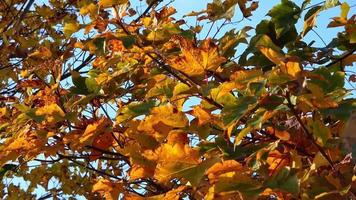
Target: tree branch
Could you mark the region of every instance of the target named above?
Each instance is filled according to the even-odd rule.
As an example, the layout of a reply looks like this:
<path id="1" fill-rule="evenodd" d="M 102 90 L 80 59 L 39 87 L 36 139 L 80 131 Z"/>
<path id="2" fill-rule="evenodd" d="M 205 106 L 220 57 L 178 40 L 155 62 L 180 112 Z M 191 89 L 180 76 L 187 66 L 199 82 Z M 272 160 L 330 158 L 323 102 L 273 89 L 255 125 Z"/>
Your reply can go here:
<path id="1" fill-rule="evenodd" d="M 356 48 L 353 49 L 348 52 L 347 52 L 340 57 L 330 63 L 325 66 L 326 68 L 331 67 L 335 64 L 339 62 L 342 62 L 342 60 L 353 54 L 356 50 Z M 342 66 L 340 66 L 340 67 L 342 71 L 344 70 Z"/>
<path id="2" fill-rule="evenodd" d="M 77 71 L 78 72 L 83 68 L 89 64 L 93 59 L 94 58 L 94 54 L 90 54 L 80 65 L 73 70 L 73 71 Z M 61 76 L 61 81 L 71 76 L 71 73 L 69 72 L 66 73 Z"/>
<path id="3" fill-rule="evenodd" d="M 320 152 L 326 159 L 331 167 L 334 169 L 334 165 L 332 160 L 331 159 L 324 150 L 315 140 L 313 136 L 309 131 L 302 121 L 294 107 L 290 99 L 290 95 L 291 94 L 287 93 L 286 97 L 288 104 L 288 106 L 292 113 L 296 118 L 298 122 L 307 136 L 317 148 Z"/>

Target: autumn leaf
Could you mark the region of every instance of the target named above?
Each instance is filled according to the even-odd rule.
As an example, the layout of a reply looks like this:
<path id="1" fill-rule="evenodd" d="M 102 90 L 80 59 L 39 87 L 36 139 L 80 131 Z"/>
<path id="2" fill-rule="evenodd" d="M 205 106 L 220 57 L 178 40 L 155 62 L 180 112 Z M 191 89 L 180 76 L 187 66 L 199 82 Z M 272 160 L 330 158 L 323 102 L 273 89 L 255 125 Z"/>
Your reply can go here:
<path id="1" fill-rule="evenodd" d="M 212 118 L 209 112 L 200 107 L 194 107 L 194 109 L 192 111 L 192 115 L 196 117 L 198 120 L 198 125 L 200 126 L 210 122 L 211 118 Z"/>
<path id="2" fill-rule="evenodd" d="M 132 165 L 129 175 L 130 175 L 130 179 L 134 180 L 137 179 L 151 177 L 154 175 L 154 170 L 152 168 L 143 166 L 135 165 L 133 167 Z"/>
<path id="3" fill-rule="evenodd" d="M 210 182 L 216 182 L 219 176 L 219 175 L 224 174 L 230 172 L 242 170 L 242 165 L 236 161 L 232 160 L 225 160 L 227 161 L 220 162 L 215 164 L 206 171 L 206 173 L 208 176 Z"/>
<path id="4" fill-rule="evenodd" d="M 267 127 L 267 129 L 266 129 L 269 133 L 273 134 L 277 137 L 282 140 L 288 141 L 290 139 L 290 135 L 287 131 L 283 130 L 279 130 L 275 128 L 271 127 Z"/>
<path id="5" fill-rule="evenodd" d="M 80 136 L 79 140 L 73 141 L 72 142 L 73 147 L 75 148 L 79 148 L 79 149 L 87 145 L 92 145 L 92 144 L 100 146 L 108 146 L 109 141 L 113 140 L 112 139 L 109 135 L 110 134 L 105 132 L 110 131 L 109 127 L 112 125 L 112 122 L 106 118 L 101 118 L 93 123 L 88 125 L 85 129 L 84 133 Z"/>
<path id="6" fill-rule="evenodd" d="M 306 33 L 312 29 L 316 24 L 317 15 L 318 15 L 321 10 L 321 6 L 317 6 L 309 10 L 305 16 L 304 23 L 303 31 L 301 35 L 304 37 Z"/>
<path id="7" fill-rule="evenodd" d="M 47 138 L 41 137 L 35 132 L 28 129 L 31 128 L 27 125 L 16 134 L 15 133 L 15 137 L 7 139 L 2 145 L 0 149 L 0 166 L 3 166 L 7 161 L 14 160 L 21 155 L 22 156 L 26 159 L 31 159 L 42 151 L 44 148 Z"/>
<path id="8" fill-rule="evenodd" d="M 51 104 L 38 108 L 35 112 L 35 114 L 38 116 L 45 116 L 47 121 L 51 123 L 54 122 L 58 121 L 64 118 L 65 114 L 63 110 L 56 104 Z"/>
<path id="9" fill-rule="evenodd" d="M 92 145 L 94 148 L 93 150 L 92 148 L 91 154 L 89 158 L 91 160 L 95 160 L 99 158 L 102 154 L 102 153 L 100 150 L 107 150 L 109 147 L 113 145 L 114 137 L 113 138 L 113 133 L 107 131 L 100 135 L 96 136 L 96 137 L 93 141 Z M 101 149 L 99 150 L 98 150 L 96 149 Z"/>
<path id="10" fill-rule="evenodd" d="M 97 192 L 99 193 L 108 200 L 113 200 L 118 199 L 120 193 L 123 188 L 123 184 L 119 182 L 114 182 L 110 180 L 106 179 L 99 179 L 93 186 L 92 192 Z"/>
<path id="11" fill-rule="evenodd" d="M 270 60 L 278 66 L 280 67 L 282 73 L 284 73 L 290 75 L 290 76 L 295 78 L 301 71 L 302 70 L 301 65 L 297 59 L 292 57 L 286 57 L 282 54 L 276 51 L 271 48 L 267 48 L 262 46 L 259 47 L 260 51 Z"/>
<path id="12" fill-rule="evenodd" d="M 199 164 L 200 162 L 199 154 L 198 150 L 193 149 L 187 145 L 187 142 L 179 138 L 186 138 L 186 135 L 183 133 L 174 131 L 170 133 L 167 144 L 163 144 L 160 150 L 159 157 L 158 155 L 159 160 L 155 172 L 154 177 L 161 182 L 165 182 L 170 180 L 171 178 L 176 176 L 180 172 L 195 166 Z"/>
<path id="13" fill-rule="evenodd" d="M 356 78 L 354 74 L 356 33 L 355 29 L 356 15 L 352 15 L 352 6 L 337 0 L 328 0 L 324 2 L 281 0 L 262 3 L 252 0 L 217 0 L 200 2 L 205 9 L 185 13 L 183 7 L 169 1 L 148 0 L 144 1 L 113 0 L 81 1 L 17 1 L 1 1 L 0 8 L 0 179 L 0 189 L 3 199 L 158 199 L 249 199 L 342 199 L 352 195 L 355 183 L 353 153 L 354 114 L 356 106 L 354 85 Z M 341 10 L 335 16 L 326 10 L 335 7 Z M 242 22 L 247 19 L 252 23 L 244 27 Z M 329 25 L 320 27 L 320 19 Z M 319 46 L 323 39 L 327 44 Z M 307 35 L 311 29 L 315 34 Z"/>
<path id="14" fill-rule="evenodd" d="M 43 46 L 39 48 L 34 52 L 29 55 L 30 58 L 39 59 L 47 59 L 51 58 L 52 54 L 51 50 L 46 47 Z"/>
<path id="15" fill-rule="evenodd" d="M 127 0 L 100 0 L 98 4 L 101 7 L 105 8 L 120 4 L 124 4 L 128 2 Z"/>
<path id="16" fill-rule="evenodd" d="M 144 119 L 144 121 L 142 121 L 138 127 L 138 130 L 143 131 L 154 136 L 156 139 L 161 140 L 165 138 L 170 130 L 172 130 L 175 128 L 182 128 L 188 125 L 188 120 L 185 114 L 177 110 L 171 105 L 161 105 L 163 106 L 156 107 L 151 110 L 151 114 Z"/>
<path id="17" fill-rule="evenodd" d="M 187 39 L 180 37 L 175 37 L 174 40 L 176 42 L 180 45 L 181 50 L 181 54 L 168 60 L 169 64 L 174 68 L 191 76 L 197 76 L 205 74 L 208 71 L 215 71 L 226 59 L 223 57 L 219 56 L 217 47 L 210 39 L 204 40 L 200 46 L 198 47 L 191 41 Z"/>
<path id="18" fill-rule="evenodd" d="M 68 37 L 70 37 L 73 33 L 77 32 L 80 28 L 80 27 L 79 23 L 75 21 L 76 22 L 71 22 L 65 23 L 63 30 L 65 35 Z"/>

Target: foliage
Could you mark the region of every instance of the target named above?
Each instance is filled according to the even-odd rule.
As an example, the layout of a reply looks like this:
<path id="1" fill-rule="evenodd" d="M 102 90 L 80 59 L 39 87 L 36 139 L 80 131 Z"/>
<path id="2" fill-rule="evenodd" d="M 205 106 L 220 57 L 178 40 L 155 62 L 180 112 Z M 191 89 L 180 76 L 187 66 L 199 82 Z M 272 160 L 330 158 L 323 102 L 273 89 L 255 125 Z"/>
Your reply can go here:
<path id="1" fill-rule="evenodd" d="M 215 0 L 207 4 L 205 10 L 188 13 L 181 19 L 174 18 L 176 11 L 168 1 L 152 0 L 140 3 L 147 7 L 139 13 L 131 0 L 50 0 L 45 4 L 38 4 L 33 1 L 5 0 L 0 2 L 0 52 L 0 173 L 2 178 L 0 196 L 10 199 L 33 199 L 38 189 L 43 187 L 47 193 L 40 198 L 74 197 L 117 199 L 302 199 L 354 199 L 356 187 L 355 168 L 350 149 L 343 146 L 343 134 L 356 102 L 345 85 L 345 79 L 355 83 L 355 73 L 347 77 L 345 67 L 352 66 L 355 60 L 356 18 L 349 13 L 350 5 L 329 0 L 315 5 L 306 0 L 300 6 L 290 0 L 279 1 L 255 27 L 249 26 L 239 30 L 225 28 L 236 23 L 232 21 L 234 14 L 241 14 L 246 21 L 258 8 L 258 2 L 247 0 Z M 330 19 L 329 28 L 339 27 L 341 31 L 322 49 L 304 41 L 304 37 L 315 28 L 318 14 L 336 5 L 341 9 L 341 14 Z M 28 181 L 28 187 L 21 187 L 11 182 L 13 178 Z M 214 34 L 214 29 L 203 34 L 202 28 L 219 24 L 218 29 Z M 297 21 L 304 22 L 304 30 L 296 30 Z M 191 20 L 196 20 L 195 26 L 188 25 Z M 193 101 L 200 101 L 191 107 Z"/>

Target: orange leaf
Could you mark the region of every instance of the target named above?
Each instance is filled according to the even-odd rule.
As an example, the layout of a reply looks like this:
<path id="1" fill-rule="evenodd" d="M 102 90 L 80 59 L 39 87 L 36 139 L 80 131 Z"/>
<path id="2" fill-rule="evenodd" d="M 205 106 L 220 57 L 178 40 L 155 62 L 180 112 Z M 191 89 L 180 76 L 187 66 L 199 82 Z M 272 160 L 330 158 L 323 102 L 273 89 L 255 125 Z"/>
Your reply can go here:
<path id="1" fill-rule="evenodd" d="M 154 174 L 154 168 L 146 167 L 137 165 L 133 165 L 130 170 L 130 171 L 129 175 L 131 180 L 139 179 L 141 178 L 152 177 Z"/>
<path id="2" fill-rule="evenodd" d="M 269 152 L 266 162 L 269 164 L 269 170 L 273 170 L 270 172 L 273 173 L 277 171 L 285 166 L 288 166 L 289 162 L 289 156 L 281 153 L 277 150 L 272 150 L 274 151 Z"/>
<path id="3" fill-rule="evenodd" d="M 286 141 L 290 139 L 290 134 L 286 131 L 279 130 L 272 127 L 268 127 L 267 130 L 269 133 L 273 134 L 277 137 L 282 140 L 285 140 Z"/>
<path id="4" fill-rule="evenodd" d="M 186 144 L 187 141 L 181 140 L 179 138 L 186 137 L 185 133 L 178 131 L 172 131 L 169 136 L 167 143 L 163 144 L 160 149 L 158 158 L 159 160 L 155 172 L 154 176 L 158 181 L 162 182 L 166 182 L 175 177 L 177 173 L 181 171 L 197 165 L 200 163 L 200 158 L 198 149 L 193 149 Z"/>
<path id="5" fill-rule="evenodd" d="M 160 140 L 165 139 L 166 135 L 167 137 L 168 132 L 174 128 L 182 128 L 187 126 L 188 122 L 186 115 L 182 112 L 177 111 L 176 108 L 171 105 L 165 105 L 157 107 L 156 107 L 152 109 L 151 114 L 152 115 L 147 116 L 140 124 L 138 127 L 138 131 L 143 131 L 154 136 L 157 140 Z"/>
<path id="6" fill-rule="evenodd" d="M 104 196 L 106 200 L 114 200 L 118 199 L 119 195 L 123 189 L 123 187 L 122 183 L 118 182 L 113 182 L 107 179 L 101 179 L 97 181 L 93 186 L 92 192 L 97 192 L 103 196 Z"/>
<path id="7" fill-rule="evenodd" d="M 168 60 L 169 64 L 174 68 L 191 76 L 197 76 L 205 74 L 206 71 L 215 71 L 222 63 L 227 60 L 223 57 L 219 56 L 218 51 L 218 47 L 213 43 L 211 39 L 204 40 L 199 48 L 195 46 L 192 41 L 177 36 L 173 39 L 180 44 L 181 50 L 181 56 L 174 57 Z"/>
<path id="8" fill-rule="evenodd" d="M 192 113 L 192 115 L 196 117 L 198 120 L 198 125 L 200 126 L 210 122 L 211 118 L 210 113 L 206 110 L 201 107 L 202 106 L 195 106 L 191 113 Z"/>
<path id="9" fill-rule="evenodd" d="M 83 134 L 80 138 L 78 142 L 79 147 L 86 146 L 84 145 L 92 144 L 94 139 L 95 138 L 100 134 L 101 134 L 106 131 L 107 131 L 107 129 L 112 123 L 109 119 L 105 118 L 101 118 L 101 119 L 93 123 L 88 125 L 85 130 Z"/>
<path id="10" fill-rule="evenodd" d="M 107 150 L 112 144 L 114 139 L 112 135 L 112 132 L 105 132 L 102 134 L 97 136 L 94 140 L 92 144 L 93 147 L 98 148 L 103 150 Z M 91 161 L 98 159 L 102 154 L 103 153 L 99 150 L 92 149 L 90 157 L 89 157 Z"/>
<path id="11" fill-rule="evenodd" d="M 217 163 L 215 164 L 206 171 L 206 175 L 207 174 L 210 181 L 210 182 L 214 182 L 218 179 L 219 175 L 229 172 L 232 172 L 241 170 L 243 168 L 241 164 L 234 160 L 226 160 L 228 161 L 224 161 L 221 163 Z"/>
<path id="12" fill-rule="evenodd" d="M 296 77 L 301 71 L 301 66 L 297 59 L 293 57 L 285 57 L 283 54 L 276 51 L 270 48 L 262 46 L 259 47 L 260 50 L 267 58 L 278 66 L 279 66 L 282 72 L 291 76 L 292 77 Z"/>

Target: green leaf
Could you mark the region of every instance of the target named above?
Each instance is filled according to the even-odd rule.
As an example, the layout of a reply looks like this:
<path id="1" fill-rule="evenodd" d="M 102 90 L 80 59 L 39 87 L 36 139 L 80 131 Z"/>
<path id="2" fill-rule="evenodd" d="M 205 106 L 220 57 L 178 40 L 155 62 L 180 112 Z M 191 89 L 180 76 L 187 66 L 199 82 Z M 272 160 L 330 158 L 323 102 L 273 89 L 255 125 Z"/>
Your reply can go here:
<path id="1" fill-rule="evenodd" d="M 324 5 L 322 9 L 325 10 L 336 6 L 340 4 L 339 0 L 326 0 Z"/>
<path id="2" fill-rule="evenodd" d="M 251 27 L 247 27 L 249 26 L 245 27 L 237 33 L 235 33 L 235 29 L 233 29 L 226 33 L 220 40 L 219 46 L 220 54 L 226 57 L 230 57 L 234 56 L 236 51 L 235 49 L 239 43 L 247 43 L 246 37 L 248 37 L 247 32 L 253 28 Z"/>
<path id="3" fill-rule="evenodd" d="M 206 160 L 201 163 L 198 165 L 184 170 L 177 173 L 178 176 L 186 178 L 190 182 L 193 187 L 198 185 L 203 177 L 207 169 L 209 169 L 211 166 L 220 161 L 220 158 L 212 158 L 207 160 Z"/>
<path id="4" fill-rule="evenodd" d="M 4 177 L 8 171 L 12 171 L 15 172 L 15 171 L 18 166 L 19 165 L 11 164 L 7 164 L 3 165 L 0 169 L 0 178 Z"/>
<path id="5" fill-rule="evenodd" d="M 70 37 L 73 33 L 77 32 L 80 28 L 80 24 L 76 21 L 75 22 L 71 22 L 65 23 L 63 30 L 64 33 L 66 37 Z"/>
<path id="6" fill-rule="evenodd" d="M 301 12 L 300 8 L 294 3 L 292 1 L 286 0 L 282 0 L 281 3 L 275 6 L 269 11 L 267 15 L 271 17 L 272 22 L 274 22 L 275 26 L 275 30 L 278 38 L 284 34 L 291 29 L 298 20 Z"/>
<path id="7" fill-rule="evenodd" d="M 317 75 L 322 76 L 322 78 L 314 78 L 310 80 L 310 82 L 316 84 L 323 89 L 324 93 L 329 93 L 333 91 L 344 87 L 345 72 L 337 71 L 336 72 L 332 71 L 327 68 L 319 68 L 312 73 L 314 73 Z"/>
<path id="8" fill-rule="evenodd" d="M 223 120 L 224 124 L 228 126 L 232 124 L 233 122 L 238 120 L 244 116 L 248 111 L 255 107 L 257 103 L 257 98 L 255 97 L 250 96 L 246 97 L 242 97 L 238 98 L 237 102 L 233 105 L 224 107 L 223 112 L 222 110 Z"/>
<path id="9" fill-rule="evenodd" d="M 248 175 L 243 173 L 239 173 L 237 172 L 231 177 L 220 177 L 218 182 L 217 182 L 215 186 L 216 192 L 230 192 L 237 191 L 242 193 L 242 194 L 250 197 L 258 195 L 259 193 L 263 191 L 263 188 L 261 184 L 257 181 L 253 179 Z"/>
<path id="10" fill-rule="evenodd" d="M 321 121 L 322 120 L 315 119 L 317 120 L 313 120 L 312 125 L 312 131 L 313 135 L 318 139 L 316 140 L 324 146 L 329 138 L 331 138 L 331 133 L 329 128 L 324 125 Z"/>
<path id="11" fill-rule="evenodd" d="M 85 83 L 86 87 L 90 93 L 94 93 L 96 94 L 100 91 L 101 87 L 99 86 L 94 78 L 85 78 Z"/>
<path id="12" fill-rule="evenodd" d="M 75 93 L 76 94 L 81 94 L 85 95 L 90 93 L 87 88 L 86 82 L 86 78 L 81 76 L 80 76 L 79 72 L 75 71 L 73 71 L 71 72 L 72 76 L 72 80 L 74 87 L 71 88 L 71 92 Z"/>
<path id="13" fill-rule="evenodd" d="M 292 171 L 289 167 L 283 167 L 279 172 L 275 174 L 269 179 L 265 182 L 265 185 L 273 189 L 280 189 L 295 194 L 299 192 L 300 183 L 296 173 L 293 169 Z"/>
<path id="14" fill-rule="evenodd" d="M 39 123 L 45 120 L 46 119 L 44 115 L 37 115 L 35 114 L 36 110 L 37 109 L 30 109 L 30 110 L 26 112 L 26 115 L 29 117 L 33 120 Z"/>
<path id="15" fill-rule="evenodd" d="M 129 49 L 133 47 L 133 46 L 136 42 L 136 38 L 133 36 L 122 36 L 124 37 L 120 37 L 117 39 L 121 40 L 125 48 Z"/>
<path id="16" fill-rule="evenodd" d="M 105 46 L 106 42 L 106 38 L 104 37 L 97 37 L 88 42 L 87 45 L 89 49 L 89 50 L 92 54 L 96 54 L 98 56 L 104 55 L 106 51 Z"/>
<path id="17" fill-rule="evenodd" d="M 128 106 L 124 107 L 118 115 L 116 119 L 117 124 L 118 123 L 121 123 L 128 120 L 133 119 L 133 118 L 141 115 L 145 115 L 149 113 L 151 109 L 155 106 L 156 102 L 154 101 L 149 101 L 145 102 L 134 102 L 129 104 Z"/>
<path id="18" fill-rule="evenodd" d="M 208 3 L 207 8 L 208 17 L 213 21 L 215 21 L 224 18 L 228 20 L 231 20 L 234 15 L 235 7 L 238 2 L 238 0 L 226 0 L 222 2 L 221 0 L 215 0 L 211 3 Z"/>

